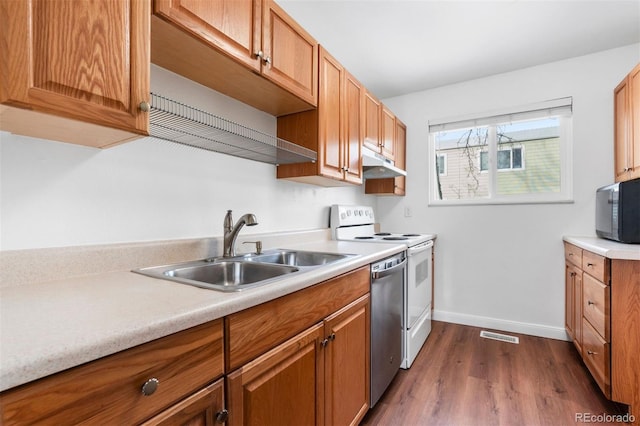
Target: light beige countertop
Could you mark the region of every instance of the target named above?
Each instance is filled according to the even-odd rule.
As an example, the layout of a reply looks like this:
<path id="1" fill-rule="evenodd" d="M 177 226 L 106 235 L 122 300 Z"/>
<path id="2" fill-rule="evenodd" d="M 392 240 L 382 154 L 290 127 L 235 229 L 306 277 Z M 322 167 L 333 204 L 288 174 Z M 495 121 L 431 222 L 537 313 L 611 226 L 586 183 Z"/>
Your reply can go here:
<path id="1" fill-rule="evenodd" d="M 563 240 L 569 243 L 591 252 L 611 259 L 630 260 L 640 260 L 640 244 L 626 244 L 617 242 L 610 240 L 594 237 L 564 236 Z"/>
<path id="2" fill-rule="evenodd" d="M 307 242 L 265 247 L 265 250 L 275 247 L 359 255 L 341 262 L 286 275 L 274 283 L 238 292 L 228 293 L 204 289 L 145 276 L 125 270 L 91 274 L 51 281 L 0 288 L 0 391 L 70 368 L 227 315 L 313 285 L 404 250 L 404 245 L 321 240 L 316 242 Z"/>

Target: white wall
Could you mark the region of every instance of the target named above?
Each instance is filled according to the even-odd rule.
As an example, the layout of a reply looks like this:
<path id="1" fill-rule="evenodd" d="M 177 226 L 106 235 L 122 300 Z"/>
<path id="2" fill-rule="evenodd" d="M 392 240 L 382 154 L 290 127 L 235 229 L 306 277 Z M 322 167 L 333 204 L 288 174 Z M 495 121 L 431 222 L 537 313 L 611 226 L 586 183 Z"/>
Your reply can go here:
<path id="1" fill-rule="evenodd" d="M 594 235 L 594 204 L 596 188 L 613 182 L 613 89 L 640 59 L 640 44 L 595 54 L 384 100 L 407 125 L 407 195 L 403 198 L 380 198 L 377 204 L 378 217 L 383 228 L 399 231 L 437 233 L 436 256 L 435 319 L 564 339 L 564 292 L 563 235 Z M 507 108 L 567 96 L 573 96 L 573 169 L 574 204 L 465 206 L 448 206 L 429 207 L 427 187 L 431 168 L 428 163 L 428 120 Z M 412 217 L 404 217 L 405 206 L 412 210 Z"/>
<path id="2" fill-rule="evenodd" d="M 5 250 L 218 236 L 222 234 L 223 218 L 227 209 L 233 209 L 235 219 L 248 212 L 255 213 L 260 224 L 246 232 L 251 233 L 324 228 L 328 227 L 329 205 L 333 203 L 374 205 L 376 199 L 365 195 L 362 187 L 326 188 L 275 179 L 275 166 L 146 138 L 104 150 L 30 138 L 0 132 L 0 249 Z M 155 66 L 152 70 L 151 83 L 153 91 L 267 133 L 276 134 L 276 118 Z"/>

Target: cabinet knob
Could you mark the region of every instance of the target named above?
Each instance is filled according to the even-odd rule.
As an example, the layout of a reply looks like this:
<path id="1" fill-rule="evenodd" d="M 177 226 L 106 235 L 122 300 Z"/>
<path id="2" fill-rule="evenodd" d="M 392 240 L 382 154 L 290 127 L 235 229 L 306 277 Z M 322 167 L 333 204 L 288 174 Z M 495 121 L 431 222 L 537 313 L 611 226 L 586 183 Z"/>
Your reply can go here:
<path id="1" fill-rule="evenodd" d="M 595 303 L 589 300 L 588 299 L 588 304 L 589 306 L 594 305 L 595 305 Z"/>
<path id="2" fill-rule="evenodd" d="M 328 335 L 328 340 L 330 341 L 334 341 L 336 337 L 335 333 L 332 333 L 329 337 Z"/>
<path id="3" fill-rule="evenodd" d="M 223 423 L 227 422 L 229 415 L 228 410 L 226 409 L 222 409 L 222 410 L 216 413 L 216 422 L 219 423 Z"/>
<path id="4" fill-rule="evenodd" d="M 267 56 L 267 57 L 263 59 L 264 63 L 268 65 L 270 65 L 272 61 L 270 56 Z"/>
<path id="5" fill-rule="evenodd" d="M 589 355 L 595 355 L 598 353 L 588 350 L 587 353 Z"/>
<path id="6" fill-rule="evenodd" d="M 595 265 L 592 263 L 587 263 L 587 267 L 592 267 Z"/>
<path id="7" fill-rule="evenodd" d="M 577 275 L 576 272 L 571 272 L 570 275 L 572 277 L 576 276 Z"/>
<path id="8" fill-rule="evenodd" d="M 139 109 L 144 112 L 149 112 L 150 108 L 150 104 L 148 102 L 144 101 L 139 104 Z"/>
<path id="9" fill-rule="evenodd" d="M 265 53 L 261 50 L 260 50 L 256 53 L 255 54 L 256 58 L 263 58 L 264 54 Z"/>
<path id="10" fill-rule="evenodd" d="M 157 389 L 159 385 L 159 380 L 156 378 L 151 378 L 144 383 L 141 390 L 143 395 L 145 396 L 149 396 L 153 394 Z"/>
<path id="11" fill-rule="evenodd" d="M 329 342 L 330 341 L 326 338 L 321 341 L 321 345 L 322 347 L 326 347 Z"/>

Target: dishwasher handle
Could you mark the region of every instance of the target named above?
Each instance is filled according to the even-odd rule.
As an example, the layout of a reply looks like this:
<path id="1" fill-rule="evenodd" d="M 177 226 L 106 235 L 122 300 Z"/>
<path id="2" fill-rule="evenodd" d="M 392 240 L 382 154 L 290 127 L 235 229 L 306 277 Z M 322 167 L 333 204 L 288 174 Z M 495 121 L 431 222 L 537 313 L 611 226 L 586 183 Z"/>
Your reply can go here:
<path id="1" fill-rule="evenodd" d="M 392 274 L 398 269 L 402 268 L 406 265 L 407 261 L 405 258 L 403 261 L 397 264 L 390 268 L 379 271 L 376 271 L 372 272 L 372 279 L 377 279 L 385 277 Z"/>

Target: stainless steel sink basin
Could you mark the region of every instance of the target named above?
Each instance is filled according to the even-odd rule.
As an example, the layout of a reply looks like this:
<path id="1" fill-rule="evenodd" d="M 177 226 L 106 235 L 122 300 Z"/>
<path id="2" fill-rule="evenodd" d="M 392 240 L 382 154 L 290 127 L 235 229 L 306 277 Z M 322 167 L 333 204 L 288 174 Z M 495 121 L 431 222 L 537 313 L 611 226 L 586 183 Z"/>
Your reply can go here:
<path id="1" fill-rule="evenodd" d="M 252 262 L 286 265 L 298 267 L 310 267 L 330 264 L 354 256 L 350 254 L 341 254 L 304 251 L 282 249 L 278 249 L 259 254 L 251 254 L 242 256 L 242 259 Z"/>
<path id="2" fill-rule="evenodd" d="M 281 265 L 242 261 L 234 258 L 222 259 L 211 261 L 203 260 L 172 265 L 138 269 L 133 271 L 144 275 L 178 282 L 204 288 L 228 292 L 238 291 L 248 288 L 264 285 L 283 275 L 294 273 L 300 269 L 294 267 Z"/>

